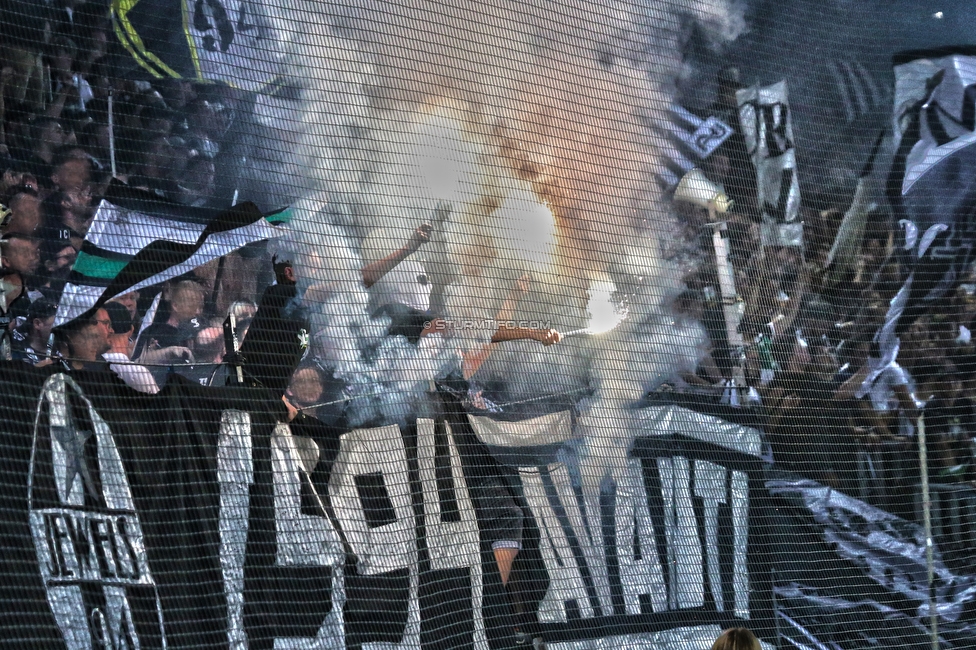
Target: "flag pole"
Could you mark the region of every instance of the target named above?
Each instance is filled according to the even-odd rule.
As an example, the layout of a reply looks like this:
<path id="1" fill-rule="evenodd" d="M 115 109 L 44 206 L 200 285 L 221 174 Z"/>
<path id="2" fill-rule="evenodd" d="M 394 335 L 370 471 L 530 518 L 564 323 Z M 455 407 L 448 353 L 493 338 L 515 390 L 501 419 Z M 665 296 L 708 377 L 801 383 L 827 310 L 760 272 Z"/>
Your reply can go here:
<path id="1" fill-rule="evenodd" d="M 226 352 L 227 356 L 231 357 L 231 366 L 234 368 L 238 385 L 243 385 L 244 381 L 241 360 L 239 355 L 240 349 L 240 340 L 237 334 L 237 324 L 235 314 L 231 312 L 223 322 L 223 332 Z"/>
<path id="2" fill-rule="evenodd" d="M 214 312 L 217 306 L 222 280 L 225 273 L 226 256 L 221 256 L 218 262 L 218 266 L 215 275 L 213 289 L 210 296 L 208 308 L 210 312 Z M 232 207 L 237 205 L 239 197 L 239 186 L 234 189 L 231 205 Z"/>
<path id="3" fill-rule="evenodd" d="M 735 272 L 729 259 L 729 247 L 727 229 L 727 222 L 718 220 L 715 202 L 711 201 L 708 207 L 710 222 L 706 225 L 712 229 L 712 237 L 716 260 L 716 266 L 727 337 L 731 354 L 735 356 L 732 360 L 732 376 L 730 390 L 730 398 L 738 397 L 741 402 L 748 389 L 744 369 L 744 340 L 739 328 L 741 320 L 741 300 L 735 288 Z M 729 403 L 734 403 L 731 398 Z"/>
<path id="4" fill-rule="evenodd" d="M 938 615 L 936 607 L 934 580 L 934 544 L 932 528 L 931 507 L 931 497 L 928 468 L 925 423 L 924 414 L 919 416 L 917 424 L 917 435 L 919 450 L 920 471 L 922 494 L 922 509 L 927 571 L 927 580 L 931 643 L 932 650 L 938 650 L 939 646 L 938 631 Z"/>
<path id="5" fill-rule="evenodd" d="M 109 139 L 109 148 L 111 172 L 113 178 L 117 178 L 116 157 L 115 146 L 113 105 L 114 103 L 114 90 L 110 90 L 108 95 L 107 104 Z"/>

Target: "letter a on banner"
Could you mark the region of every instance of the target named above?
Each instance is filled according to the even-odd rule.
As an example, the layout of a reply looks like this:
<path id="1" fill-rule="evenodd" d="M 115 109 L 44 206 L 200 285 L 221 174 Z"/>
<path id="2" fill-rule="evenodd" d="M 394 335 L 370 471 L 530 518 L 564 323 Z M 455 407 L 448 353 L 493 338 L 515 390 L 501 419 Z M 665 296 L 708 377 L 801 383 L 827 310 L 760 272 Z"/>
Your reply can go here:
<path id="1" fill-rule="evenodd" d="M 520 475 L 526 500 L 540 527 L 542 555 L 550 578 L 550 586 L 539 607 L 539 621 L 546 623 L 565 623 L 567 619 L 567 602 L 573 602 L 583 618 L 592 618 L 597 614 L 591 604 L 581 569 L 575 557 L 568 537 L 550 501 L 538 468 L 519 468 Z M 549 465 L 548 472 L 565 471 L 565 466 L 561 464 Z"/>

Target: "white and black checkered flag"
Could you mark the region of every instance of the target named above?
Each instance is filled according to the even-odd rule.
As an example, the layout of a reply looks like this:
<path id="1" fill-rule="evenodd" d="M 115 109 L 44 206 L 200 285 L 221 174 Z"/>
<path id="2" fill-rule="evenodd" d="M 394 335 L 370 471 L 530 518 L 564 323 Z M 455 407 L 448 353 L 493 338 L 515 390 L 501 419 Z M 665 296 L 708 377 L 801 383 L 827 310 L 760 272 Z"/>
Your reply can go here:
<path id="1" fill-rule="evenodd" d="M 653 120 L 651 124 L 652 128 L 665 136 L 668 145 L 664 151 L 665 157 L 663 169 L 655 175 L 662 190 L 673 190 L 685 174 L 711 155 L 733 132 L 732 128 L 714 116 L 703 118 L 674 103 L 663 118 Z"/>

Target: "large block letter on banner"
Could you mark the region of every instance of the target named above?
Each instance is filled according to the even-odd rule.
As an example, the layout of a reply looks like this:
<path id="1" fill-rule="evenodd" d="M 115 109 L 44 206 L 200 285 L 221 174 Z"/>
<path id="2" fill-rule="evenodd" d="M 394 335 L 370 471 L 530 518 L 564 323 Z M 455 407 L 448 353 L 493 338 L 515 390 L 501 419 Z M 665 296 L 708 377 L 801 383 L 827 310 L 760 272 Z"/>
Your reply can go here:
<path id="1" fill-rule="evenodd" d="M 563 465 L 557 465 L 549 474 L 561 505 L 567 517 L 575 538 L 580 547 L 595 588 L 600 607 L 604 616 L 612 614 L 611 594 L 600 518 L 599 499 L 591 499 L 587 504 L 587 509 L 585 513 L 580 509 L 567 468 Z"/>
<path id="2" fill-rule="evenodd" d="M 744 619 L 750 619 L 750 582 L 748 564 L 749 493 L 749 480 L 746 473 L 739 471 L 733 471 L 731 491 L 732 497 L 732 515 L 734 530 L 734 573 L 733 577 L 734 591 L 734 615 Z"/>
<path id="3" fill-rule="evenodd" d="M 471 585 L 470 599 L 474 626 L 473 647 L 478 650 L 488 648 L 483 615 L 483 581 L 479 531 L 476 514 L 469 495 L 457 446 L 448 423 L 424 419 L 417 419 L 417 450 L 419 473 L 423 494 L 425 540 L 432 571 L 440 571 L 462 568 L 468 569 Z M 445 512 L 442 487 L 438 482 L 437 453 L 438 434 L 446 452 L 446 462 L 453 494 L 447 495 L 453 505 L 449 518 Z"/>
<path id="4" fill-rule="evenodd" d="M 726 468 L 706 461 L 696 460 L 694 464 L 695 472 L 694 496 L 702 498 L 704 506 L 703 514 L 707 576 L 717 611 L 725 612 L 725 606 L 721 579 L 718 532 L 719 522 L 719 506 L 726 503 L 727 486 L 726 477 Z"/>
<path id="5" fill-rule="evenodd" d="M 668 610 L 667 588 L 656 542 L 657 538 L 648 505 L 648 498 L 641 461 L 637 459 L 629 459 L 617 491 L 615 514 L 616 546 L 618 557 L 620 576 L 628 616 L 641 614 L 641 596 L 647 597 L 654 613 Z"/>
<path id="6" fill-rule="evenodd" d="M 538 522 L 541 534 L 541 550 L 550 579 L 549 589 L 539 606 L 539 620 L 546 623 L 567 622 L 567 602 L 572 603 L 579 611 L 583 618 L 593 618 L 596 613 L 590 601 L 580 567 L 573 552 L 568 538 L 546 492 L 542 477 L 537 468 L 519 468 L 525 497 L 534 516 Z M 550 472 L 566 469 L 560 464 L 553 464 L 548 467 Z"/>
<path id="7" fill-rule="evenodd" d="M 217 474 L 220 487 L 220 507 L 219 522 L 220 544 L 220 563 L 228 612 L 227 635 L 230 650 L 247 650 L 247 640 L 243 622 L 244 610 L 244 568 L 250 511 L 250 487 L 254 481 L 250 414 L 235 409 L 222 412 L 217 451 Z"/>
<path id="8" fill-rule="evenodd" d="M 360 576 L 381 578 L 386 574 L 395 583 L 399 574 L 406 572 L 409 577 L 404 631 L 398 643 L 403 647 L 418 647 L 420 630 L 418 563 L 416 541 L 416 530 L 406 452 L 400 430 L 396 424 L 370 429 L 356 429 L 340 436 L 340 449 L 329 481 L 329 494 L 336 516 L 355 557 L 357 572 Z M 375 631 L 389 637 L 389 631 L 371 625 L 363 634 Z M 347 592 L 352 605 L 354 582 L 347 577 Z M 369 596 L 374 599 L 385 595 L 376 589 Z M 388 608 L 399 604 L 387 602 Z M 347 634 L 350 620 L 347 616 Z"/>
<path id="9" fill-rule="evenodd" d="M 664 506 L 664 516 L 669 556 L 670 582 L 673 588 L 670 594 L 670 606 L 675 609 L 704 606 L 704 589 L 702 565 L 702 551 L 690 487 L 690 463 L 687 458 L 676 456 L 672 458 L 659 458 L 658 462 Z"/>
<path id="10" fill-rule="evenodd" d="M 279 637 L 275 639 L 274 650 L 331 649 L 338 650 L 345 647 L 345 638 L 341 597 L 335 596 L 342 593 L 344 554 L 339 536 L 327 518 L 324 505 L 315 504 L 314 512 L 322 512 L 321 517 L 303 512 L 303 498 L 320 501 L 321 497 L 315 491 L 309 475 L 318 461 L 318 447 L 312 439 L 294 437 L 288 425 L 278 424 L 271 440 L 271 454 L 274 495 L 276 554 L 275 562 L 277 566 L 298 569 L 297 573 L 284 574 L 285 579 L 299 577 L 310 578 L 317 570 L 331 587 L 328 592 L 333 595 L 330 610 L 322 617 L 315 637 Z"/>
<path id="11" fill-rule="evenodd" d="M 359 572 L 370 576 L 412 566 L 416 563 L 415 528 L 406 455 L 399 427 L 391 425 L 372 429 L 356 429 L 340 437 L 341 445 L 329 485 L 329 493 L 337 516 L 356 557 Z"/>

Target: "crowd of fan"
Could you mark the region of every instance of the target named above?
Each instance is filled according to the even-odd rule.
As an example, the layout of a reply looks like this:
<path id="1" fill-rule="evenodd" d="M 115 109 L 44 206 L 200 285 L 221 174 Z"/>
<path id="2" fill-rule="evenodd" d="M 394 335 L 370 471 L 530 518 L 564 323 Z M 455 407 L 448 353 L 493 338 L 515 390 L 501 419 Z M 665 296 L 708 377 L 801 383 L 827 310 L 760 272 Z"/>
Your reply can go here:
<path id="1" fill-rule="evenodd" d="M 34 364 L 63 363 L 77 369 L 96 366 L 104 359 L 129 384 L 148 393 L 157 391 L 172 363 L 195 364 L 201 381 L 208 380 L 213 368 L 204 364 L 221 360 L 225 343 L 220 325 L 227 313 L 234 312 L 243 331 L 256 309 L 253 300 L 260 289 L 262 256 L 238 254 L 229 259 L 219 298 L 215 294 L 216 264 L 202 268 L 165 286 L 155 319 L 143 320 L 154 296 L 135 292 L 116 297 L 89 319 L 75 321 L 52 332 L 59 299 L 98 206 L 113 178 L 182 205 L 201 207 L 228 206 L 232 197 L 221 195 L 221 179 L 232 175 L 235 154 L 227 144 L 240 108 L 241 94 L 229 86 L 168 79 L 149 82 L 126 77 L 117 55 L 106 52 L 112 26 L 106 0 L 39 2 L 8 0 L 0 4 L 0 18 L 8 30 L 0 47 L 0 224 L 3 294 L 4 354 Z"/>
<path id="2" fill-rule="evenodd" d="M 971 268 L 954 290 L 929 312 L 916 319 L 902 339 L 897 359 L 902 369 L 900 378 L 866 392 L 861 384 L 873 362 L 872 338 L 884 322 L 889 303 L 905 279 L 896 253 L 897 226 L 883 205 L 869 214 L 859 253 L 839 276 L 826 260 L 852 196 L 805 198 L 800 217 L 804 223 L 803 247 L 762 247 L 755 173 L 740 133 L 732 136 L 705 164 L 703 171 L 735 200 L 735 208 L 727 218 L 736 289 L 746 308 L 740 328 L 746 343 L 744 368 L 749 390 L 745 397 L 761 415 L 778 464 L 830 485 L 870 498 L 885 507 L 909 516 L 918 479 L 918 456 L 914 435 L 919 416 L 924 414 L 932 479 L 941 483 L 976 480 L 972 443 L 976 430 L 976 355 L 971 334 L 976 322 L 976 269 Z M 675 303 L 676 310 L 702 321 L 710 339 L 710 351 L 698 368 L 670 385 L 673 389 L 718 394 L 728 385 L 736 359 L 728 344 L 706 211 L 679 205 L 693 237 L 699 232 L 701 265 L 685 279 L 689 288 Z M 735 125 L 734 78 L 725 78 L 715 110 Z"/>

